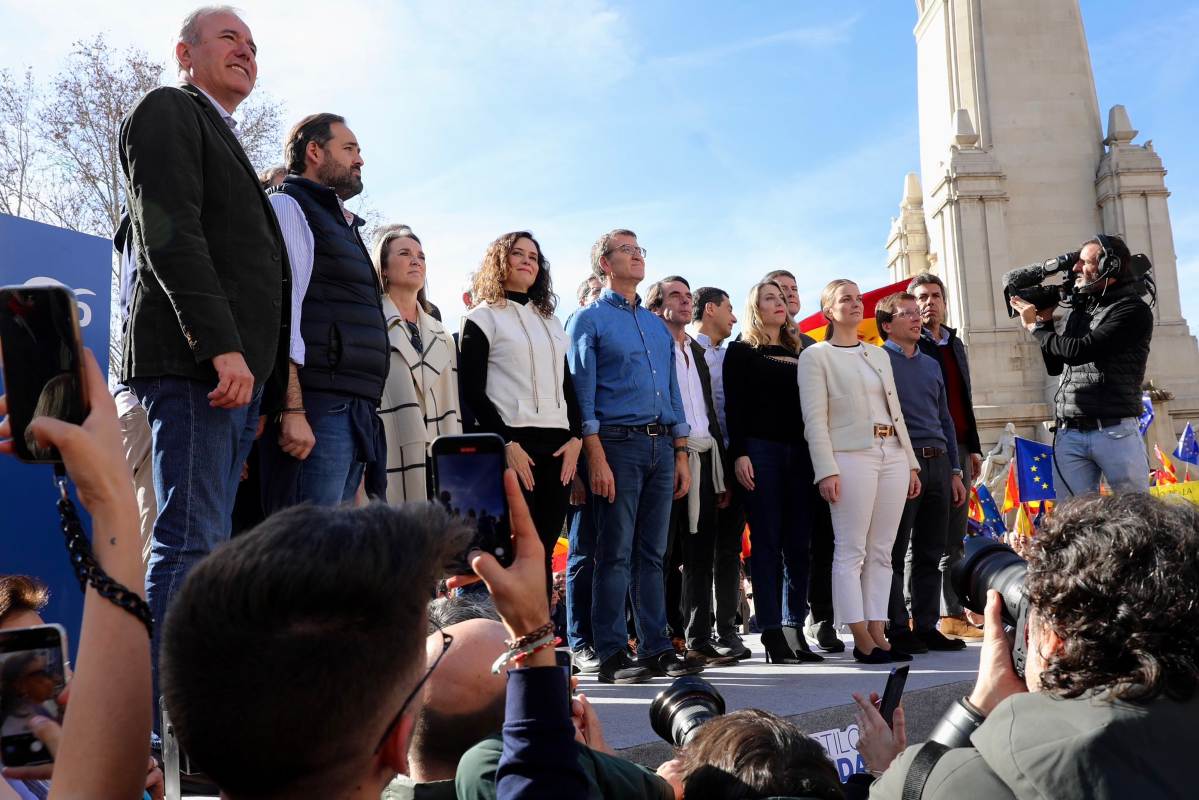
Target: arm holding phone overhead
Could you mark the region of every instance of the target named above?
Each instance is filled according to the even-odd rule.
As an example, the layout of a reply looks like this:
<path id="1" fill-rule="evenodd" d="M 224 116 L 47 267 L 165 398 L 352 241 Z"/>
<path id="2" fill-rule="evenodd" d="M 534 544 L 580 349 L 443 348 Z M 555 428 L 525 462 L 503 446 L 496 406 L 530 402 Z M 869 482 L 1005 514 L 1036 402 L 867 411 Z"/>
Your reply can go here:
<path id="1" fill-rule="evenodd" d="M 51 797 L 138 797 L 144 788 L 151 722 L 150 643 L 141 620 L 102 596 L 89 586 L 86 591 L 79 651 L 71 687 L 71 713 L 65 721 L 56 759 Z M 27 428 L 39 446 L 56 446 L 82 503 L 91 514 L 95 559 L 113 579 L 141 594 L 142 570 L 138 512 L 128 465 L 125 461 L 114 401 L 107 391 L 105 379 L 90 351 L 84 351 L 83 370 L 91 409 L 81 426 L 41 415 Z M 13 453 L 12 428 L 8 419 L 0 424 L 0 453 Z M 7 399 L 0 399 L 0 414 L 8 413 Z"/>

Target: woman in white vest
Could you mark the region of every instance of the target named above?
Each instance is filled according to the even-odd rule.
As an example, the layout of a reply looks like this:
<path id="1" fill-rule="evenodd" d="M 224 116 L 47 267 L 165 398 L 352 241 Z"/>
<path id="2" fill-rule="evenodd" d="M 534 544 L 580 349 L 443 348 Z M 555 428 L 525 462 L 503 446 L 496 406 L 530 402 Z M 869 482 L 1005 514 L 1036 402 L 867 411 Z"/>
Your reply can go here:
<path id="1" fill-rule="evenodd" d="M 581 447 L 581 419 L 566 361 L 568 341 L 562 325 L 554 315 L 557 298 L 553 293 L 548 263 L 531 233 L 521 231 L 504 234 L 489 245 L 472 287 L 473 306 L 464 319 L 461 335 L 461 378 L 464 399 L 481 431 L 499 434 L 504 440 L 507 463 L 517 474 L 532 517 L 545 548 L 548 592 L 550 559 L 568 510 L 570 488 Z"/>
<path id="2" fill-rule="evenodd" d="M 879 663 L 911 660 L 910 656 L 892 650 L 884 634 L 892 572 L 891 552 L 906 500 L 919 494 L 918 468 L 901 410 L 889 357 L 881 348 L 859 341 L 857 333 L 864 314 L 863 300 L 857 284 L 843 278 L 830 282 L 821 295 L 821 311 L 829 322 L 825 340 L 801 351 L 798 373 L 802 414 L 816 482 L 821 497 L 829 503 L 835 540 L 832 573 L 832 591 L 835 622 L 847 624 L 854 636 L 854 657 L 862 663 Z"/>
<path id="3" fill-rule="evenodd" d="M 379 411 L 384 426 L 387 452 L 387 501 L 392 504 L 429 499 L 428 446 L 437 436 L 462 433 L 462 427 L 458 396 L 456 352 L 453 340 L 438 321 L 429 314 L 431 307 L 425 296 L 426 263 L 422 244 L 409 228 L 400 226 L 388 230 L 377 238 L 371 255 L 384 289 L 383 304 L 391 350 L 389 372 Z"/>

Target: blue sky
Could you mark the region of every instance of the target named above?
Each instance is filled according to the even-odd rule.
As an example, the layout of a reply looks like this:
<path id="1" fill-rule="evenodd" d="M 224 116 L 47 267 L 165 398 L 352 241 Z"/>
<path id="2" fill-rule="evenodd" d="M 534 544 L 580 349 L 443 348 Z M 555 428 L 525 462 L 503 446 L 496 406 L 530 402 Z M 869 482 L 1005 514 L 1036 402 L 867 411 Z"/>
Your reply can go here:
<path id="1" fill-rule="evenodd" d="M 853 3 L 777 2 L 752 4 L 657 2 L 421 2 L 275 0 L 240 4 L 260 46 L 260 88 L 284 102 L 286 121 L 324 109 L 346 115 L 364 147 L 367 200 L 388 220 L 410 223 L 426 243 L 432 296 L 453 319 L 466 278 L 491 239 L 508 229 L 531 228 L 540 238 L 565 305 L 588 270 L 588 249 L 598 234 L 617 225 L 634 228 L 649 251 L 649 278 L 675 273 L 731 291 L 739 311 L 747 286 L 770 267 L 786 266 L 798 273 L 806 309 L 828 278 L 847 275 L 869 288 L 886 282 L 884 243 L 906 172 L 918 169 L 913 2 L 901 0 L 861 0 Z M 1185 315 L 1199 326 L 1199 152 L 1193 144 L 1199 65 L 1190 52 L 1199 35 L 1199 7 L 1179 0 L 1134 5 L 1114 0 L 1081 0 L 1103 119 L 1112 104 L 1122 103 L 1165 161 Z M 104 30 L 116 44 L 134 44 L 168 58 L 175 29 L 192 2 L 89 7 L 53 1 L 0 0 L 0 67 L 32 66 L 43 77 L 58 69 L 73 40 Z"/>

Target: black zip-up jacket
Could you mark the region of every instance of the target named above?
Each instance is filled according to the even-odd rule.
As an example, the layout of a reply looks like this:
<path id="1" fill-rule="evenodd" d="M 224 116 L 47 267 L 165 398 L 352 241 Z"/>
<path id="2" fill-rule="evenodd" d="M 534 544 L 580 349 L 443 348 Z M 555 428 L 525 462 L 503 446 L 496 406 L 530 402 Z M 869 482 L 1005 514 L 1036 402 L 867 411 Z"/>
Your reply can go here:
<path id="1" fill-rule="evenodd" d="M 1051 323 L 1039 323 L 1033 334 L 1041 349 L 1048 373 L 1062 376 L 1055 404 L 1057 419 L 1110 419 L 1140 416 L 1142 409 L 1142 384 L 1149 352 L 1153 326 L 1152 309 L 1140 298 L 1140 284 L 1129 283 L 1110 288 L 1084 308 L 1078 307 L 1071 311 L 1062 334 L 1055 333 Z"/>

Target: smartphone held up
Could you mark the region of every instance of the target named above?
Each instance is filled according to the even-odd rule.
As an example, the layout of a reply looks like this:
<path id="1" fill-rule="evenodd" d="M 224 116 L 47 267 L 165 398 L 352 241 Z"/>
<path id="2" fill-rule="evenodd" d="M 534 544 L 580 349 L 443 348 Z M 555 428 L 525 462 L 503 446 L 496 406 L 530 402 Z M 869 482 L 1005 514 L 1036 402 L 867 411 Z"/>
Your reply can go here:
<path id="1" fill-rule="evenodd" d="M 515 554 L 512 547 L 508 505 L 505 494 L 503 476 L 506 465 L 503 440 L 495 434 L 466 434 L 437 437 L 431 445 L 434 497 L 454 516 L 469 526 L 473 533 L 468 551 L 479 550 L 492 554 L 502 566 L 510 566 Z M 471 574 L 466 552 L 454 567 L 462 574 Z"/>
<path id="2" fill-rule="evenodd" d="M 62 723 L 62 707 L 56 702 L 66 685 L 66 633 L 59 625 L 43 625 L 33 627 L 0 631 L 0 764 L 11 767 L 36 765 L 52 762 L 52 756 L 41 741 L 32 733 L 29 722 L 37 715 Z"/>
<path id="3" fill-rule="evenodd" d="M 4 389 L 6 397 L 14 451 L 21 460 L 36 463 L 54 463 L 61 460 L 56 448 L 39 446 L 28 431 L 29 424 L 36 416 L 49 416 L 80 425 L 87 416 L 89 408 L 84 377 L 78 309 L 70 291 L 60 286 L 10 286 L 0 288 L 0 350 L 2 354 Z"/>

